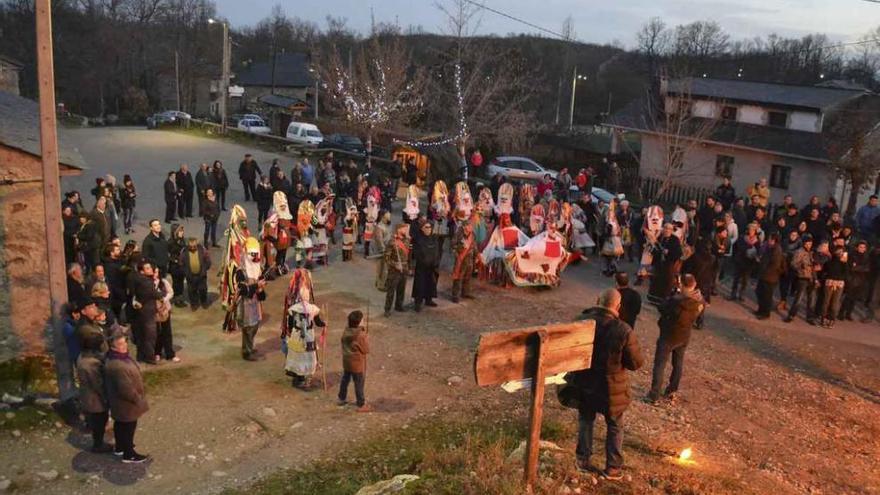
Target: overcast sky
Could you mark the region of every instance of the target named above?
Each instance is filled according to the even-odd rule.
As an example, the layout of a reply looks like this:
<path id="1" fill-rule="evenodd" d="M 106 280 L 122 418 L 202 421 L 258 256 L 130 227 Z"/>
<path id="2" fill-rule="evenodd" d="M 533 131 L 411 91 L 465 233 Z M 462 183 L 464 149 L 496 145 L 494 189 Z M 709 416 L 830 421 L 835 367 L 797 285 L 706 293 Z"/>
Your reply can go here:
<path id="1" fill-rule="evenodd" d="M 488 6 L 558 32 L 566 16 L 573 15 L 576 38 L 586 42 L 606 43 L 618 40 L 628 47 L 634 45 L 634 34 L 647 19 L 657 15 L 671 25 L 709 19 L 717 21 L 734 39 L 749 38 L 775 32 L 790 37 L 816 32 L 828 34 L 833 40 L 852 41 L 880 24 L 880 3 L 872 3 L 862 0 L 566 0 L 475 0 Z M 371 6 L 377 22 L 397 22 L 400 26 L 421 25 L 426 31 L 437 32 L 444 28 L 443 16 L 435 6 L 435 0 L 322 0 L 309 2 L 284 0 L 215 0 L 220 14 L 237 26 L 252 24 L 267 16 L 274 5 L 280 4 L 289 15 L 315 21 L 324 28 L 326 15 L 346 18 L 350 26 L 364 33 L 369 31 L 371 20 Z M 532 28 L 484 10 L 482 15 L 481 32 L 500 34 L 537 32 Z"/>

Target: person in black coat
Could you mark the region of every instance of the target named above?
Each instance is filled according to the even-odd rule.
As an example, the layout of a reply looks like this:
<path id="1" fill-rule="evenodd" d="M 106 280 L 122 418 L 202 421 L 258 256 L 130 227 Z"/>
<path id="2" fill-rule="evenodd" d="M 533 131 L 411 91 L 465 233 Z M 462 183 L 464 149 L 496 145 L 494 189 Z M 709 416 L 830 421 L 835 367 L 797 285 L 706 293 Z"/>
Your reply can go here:
<path id="1" fill-rule="evenodd" d="M 729 177 L 724 177 L 721 185 L 716 188 L 715 195 L 716 199 L 722 204 L 725 211 L 731 209 L 736 199 L 736 192 L 734 186 L 731 185 L 731 181 Z"/>
<path id="2" fill-rule="evenodd" d="M 80 212 L 79 217 L 80 227 L 76 234 L 76 243 L 77 249 L 82 256 L 83 268 L 87 271 L 91 271 L 94 267 L 100 263 L 100 257 L 101 239 L 97 227 L 87 212 Z"/>
<path id="3" fill-rule="evenodd" d="M 175 175 L 175 181 L 180 194 L 178 198 L 178 205 L 177 212 L 179 218 L 191 218 L 193 215 L 193 199 L 195 191 L 195 185 L 192 174 L 190 173 L 186 164 L 183 164 Z"/>
<path id="4" fill-rule="evenodd" d="M 157 364 L 155 351 L 157 335 L 157 322 L 158 302 L 163 296 L 157 287 L 159 279 L 159 272 L 155 270 L 153 266 L 149 260 L 145 259 L 138 264 L 138 275 L 134 277 L 132 289 L 136 314 L 132 328 L 137 347 L 137 360 L 150 364 Z"/>
<path id="5" fill-rule="evenodd" d="M 215 187 L 215 192 L 217 196 L 217 200 L 221 207 L 222 212 L 227 210 L 225 205 L 226 193 L 229 186 L 229 180 L 221 161 L 217 160 L 213 163 L 212 174 Z"/>
<path id="6" fill-rule="evenodd" d="M 169 264 L 169 245 L 162 231 L 162 224 L 156 218 L 149 222 L 150 232 L 142 242 L 141 251 L 143 259 L 150 261 L 152 263 L 152 267 L 157 269 L 162 277 L 167 273 Z"/>
<path id="7" fill-rule="evenodd" d="M 238 173 L 244 188 L 245 194 L 245 201 L 250 201 L 255 194 L 255 189 L 257 177 L 263 174 L 257 162 L 253 158 L 251 154 L 246 154 L 243 161 L 240 164 Z"/>
<path id="8" fill-rule="evenodd" d="M 182 195 L 176 183 L 176 172 L 170 171 L 164 184 L 164 198 L 166 206 L 165 223 L 170 223 L 177 220 L 176 216 L 178 199 Z"/>
<path id="9" fill-rule="evenodd" d="M 178 306 L 184 306 L 186 298 L 184 294 L 185 282 L 185 275 L 182 267 L 179 263 L 180 254 L 186 249 L 186 243 L 185 230 L 183 225 L 179 224 L 172 224 L 168 242 L 169 256 L 169 262 L 168 271 L 172 278 L 172 289 L 174 293 L 172 303 Z"/>
<path id="10" fill-rule="evenodd" d="M 216 190 L 216 188 L 213 174 L 206 163 L 202 163 L 195 179 L 196 191 L 198 197 L 199 213 L 201 211 L 205 197 L 205 194 L 208 189 Z"/>
<path id="11" fill-rule="evenodd" d="M 437 304 L 431 300 L 437 296 L 438 269 L 440 260 L 440 250 L 438 238 L 433 233 L 433 224 L 424 218 L 417 232 L 412 232 L 413 238 L 413 257 L 415 264 L 412 292 L 412 296 L 415 302 L 415 310 L 420 311 L 423 305 L 434 308 Z"/>
<path id="12" fill-rule="evenodd" d="M 273 204 L 273 189 L 268 176 L 262 176 L 259 184 L 257 184 L 254 195 L 257 205 L 258 213 L 257 222 L 258 226 L 262 226 L 263 222 L 267 219 L 270 210 Z M 297 210 L 291 210 L 295 212 Z"/>
<path id="13" fill-rule="evenodd" d="M 619 312 L 619 318 L 630 326 L 634 331 L 637 318 L 641 310 L 642 302 L 642 298 L 639 292 L 629 287 L 629 282 L 627 273 L 623 272 L 616 272 L 615 277 L 616 287 L 621 296 L 621 306 Z"/>
<path id="14" fill-rule="evenodd" d="M 758 308 L 755 312 L 756 317 L 761 320 L 769 318 L 773 303 L 773 294 L 787 268 L 786 258 L 781 245 L 779 232 L 770 234 L 761 252 L 759 260 L 758 281 L 756 292 L 758 303 Z"/>
<path id="15" fill-rule="evenodd" d="M 217 224 L 220 216 L 220 208 L 213 191 L 209 188 L 206 192 L 206 198 L 203 207 L 202 215 L 204 222 L 204 246 L 219 247 L 216 237 Z"/>
<path id="16" fill-rule="evenodd" d="M 665 223 L 661 236 L 653 250 L 652 273 L 649 289 L 648 300 L 655 304 L 662 304 L 671 294 L 677 282 L 677 276 L 681 265 L 682 247 L 679 238 L 674 235 L 674 226 L 670 223 Z"/>
<path id="17" fill-rule="evenodd" d="M 630 402 L 628 371 L 636 371 L 643 365 L 644 359 L 637 339 L 630 326 L 618 318 L 621 301 L 620 293 L 614 289 L 606 289 L 600 295 L 596 306 L 583 312 L 579 319 L 593 319 L 596 325 L 592 354 L 592 364 L 589 369 L 566 374 L 565 381 L 578 390 L 579 430 L 576 451 L 577 467 L 585 471 L 590 470 L 590 459 L 593 448 L 593 426 L 597 414 L 603 414 L 607 427 L 605 447 L 606 467 L 603 476 L 612 480 L 621 479 L 623 463 L 622 449 L 623 445 L 623 430 L 622 417 Z"/>
<path id="18" fill-rule="evenodd" d="M 112 311 L 117 319 L 122 318 L 122 307 L 126 301 L 126 293 L 125 278 L 123 270 L 123 262 L 121 256 L 122 249 L 118 245 L 110 245 L 106 250 L 105 255 L 102 260 L 105 272 L 105 277 L 110 290 L 110 304 Z"/>

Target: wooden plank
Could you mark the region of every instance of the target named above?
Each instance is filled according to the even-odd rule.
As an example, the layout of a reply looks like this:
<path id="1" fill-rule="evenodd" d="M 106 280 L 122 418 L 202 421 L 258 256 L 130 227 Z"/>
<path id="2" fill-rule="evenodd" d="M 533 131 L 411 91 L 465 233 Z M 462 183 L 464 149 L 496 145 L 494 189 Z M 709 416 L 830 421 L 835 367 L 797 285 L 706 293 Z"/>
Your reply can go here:
<path id="1" fill-rule="evenodd" d="M 530 494 L 537 477 L 541 427 L 543 412 L 544 391 L 545 387 L 544 381 L 545 373 L 544 367 L 547 358 L 546 351 L 550 338 L 546 330 L 542 329 L 537 332 L 531 334 L 530 338 L 532 342 L 529 346 L 537 354 L 534 367 L 530 371 L 535 378 L 532 383 L 531 404 L 529 424 L 529 433 L 524 463 L 525 467 L 524 478 L 527 489 Z"/>
<path id="2" fill-rule="evenodd" d="M 543 330 L 549 335 L 545 350 L 546 360 L 544 366 L 545 372 L 550 375 L 589 368 L 592 355 L 592 347 L 595 331 L 595 322 L 590 320 L 481 334 L 475 360 L 475 378 L 479 386 L 495 385 L 510 381 L 533 377 L 532 367 L 536 357 L 536 348 L 528 344 L 529 336 Z"/>

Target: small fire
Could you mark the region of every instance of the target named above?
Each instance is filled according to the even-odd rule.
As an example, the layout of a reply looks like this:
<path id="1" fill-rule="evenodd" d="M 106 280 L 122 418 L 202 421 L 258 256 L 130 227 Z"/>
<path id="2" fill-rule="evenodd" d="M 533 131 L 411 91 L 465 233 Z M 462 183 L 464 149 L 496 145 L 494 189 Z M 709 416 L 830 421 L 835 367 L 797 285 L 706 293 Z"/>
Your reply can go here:
<path id="1" fill-rule="evenodd" d="M 678 457 L 680 461 L 689 461 L 692 455 L 692 449 L 689 447 L 682 450 Z"/>

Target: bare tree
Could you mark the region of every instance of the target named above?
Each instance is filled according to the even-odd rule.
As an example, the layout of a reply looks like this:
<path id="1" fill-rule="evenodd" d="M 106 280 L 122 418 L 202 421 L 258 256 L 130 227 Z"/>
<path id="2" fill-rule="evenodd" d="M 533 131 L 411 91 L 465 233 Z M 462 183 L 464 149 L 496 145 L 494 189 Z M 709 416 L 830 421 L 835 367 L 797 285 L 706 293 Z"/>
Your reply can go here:
<path id="1" fill-rule="evenodd" d="M 850 185 L 850 192 L 844 215 L 848 217 L 855 213 L 858 195 L 872 184 L 880 171 L 880 116 L 880 97 L 872 95 L 864 95 L 850 103 L 828 118 L 825 131 L 828 136 L 824 141 L 826 150 L 833 161 L 834 168 L 839 178 Z"/>
<path id="2" fill-rule="evenodd" d="M 463 164 L 470 140 L 475 137 L 493 141 L 502 147 L 514 147 L 523 143 L 534 118 L 525 106 L 535 93 L 535 78 L 520 54 L 494 43 L 489 39 L 475 37 L 480 21 L 478 8 L 464 0 L 447 0 L 436 4 L 438 9 L 446 15 L 447 31 L 453 39 L 452 47 L 441 56 L 444 62 L 435 70 L 437 77 L 431 79 L 430 111 L 443 128 L 455 130 L 447 134 L 456 137 L 455 141 Z"/>
<path id="3" fill-rule="evenodd" d="M 671 33 L 667 28 L 665 23 L 658 17 L 653 17 L 636 33 L 637 45 L 637 49 L 646 59 L 648 70 L 648 77 L 652 79 L 656 79 L 658 68 L 659 59 L 668 51 L 671 37 Z"/>
<path id="4" fill-rule="evenodd" d="M 710 140 L 719 123 L 718 118 L 697 116 L 694 112 L 694 100 L 691 93 L 691 80 L 687 78 L 668 80 L 662 75 L 661 90 L 658 98 L 656 93 L 648 90 L 646 98 L 642 102 L 644 107 L 638 110 L 641 116 L 632 125 L 658 137 L 661 143 L 663 160 L 658 169 L 648 172 L 652 178 L 661 181 L 655 197 L 660 198 L 672 187 L 679 183 L 688 182 L 688 179 L 705 175 L 706 169 L 710 164 L 686 159 L 706 141 Z M 640 158 L 633 150 L 628 149 L 635 159 Z M 716 102 L 717 106 L 722 106 L 724 102 Z"/>
<path id="5" fill-rule="evenodd" d="M 328 95 L 327 101 L 330 107 L 340 112 L 349 123 L 361 129 L 366 136 L 367 160 L 368 164 L 372 147 L 372 139 L 376 132 L 398 124 L 403 124 L 416 118 L 422 105 L 420 97 L 424 81 L 424 71 L 412 64 L 410 53 L 397 37 L 382 39 L 374 37 L 365 42 L 358 50 L 350 72 L 347 61 L 343 61 L 335 47 L 322 54 L 318 62 L 318 69 Z"/>

